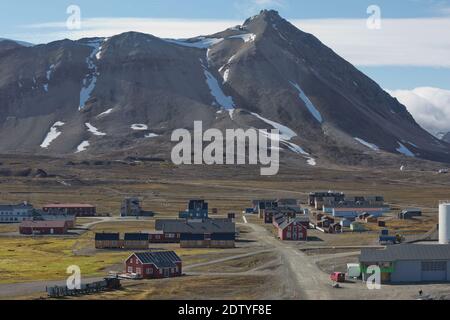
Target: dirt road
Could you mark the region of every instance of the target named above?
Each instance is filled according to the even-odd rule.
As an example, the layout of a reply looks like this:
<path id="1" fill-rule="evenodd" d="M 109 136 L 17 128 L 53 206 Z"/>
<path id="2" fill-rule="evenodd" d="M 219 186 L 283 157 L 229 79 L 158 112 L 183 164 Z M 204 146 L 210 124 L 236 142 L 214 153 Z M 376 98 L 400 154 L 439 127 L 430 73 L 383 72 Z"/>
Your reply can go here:
<path id="1" fill-rule="evenodd" d="M 302 252 L 293 244 L 279 241 L 262 226 L 250 223 L 244 225 L 251 227 L 253 231 L 253 235 L 257 238 L 259 242 L 263 243 L 270 247 L 274 248 L 281 256 L 282 262 L 287 271 L 285 275 L 287 282 L 294 286 L 294 294 L 293 299 L 308 299 L 315 300 L 332 299 L 332 292 L 331 283 L 327 275 L 320 271 L 315 263 L 312 259 Z"/>

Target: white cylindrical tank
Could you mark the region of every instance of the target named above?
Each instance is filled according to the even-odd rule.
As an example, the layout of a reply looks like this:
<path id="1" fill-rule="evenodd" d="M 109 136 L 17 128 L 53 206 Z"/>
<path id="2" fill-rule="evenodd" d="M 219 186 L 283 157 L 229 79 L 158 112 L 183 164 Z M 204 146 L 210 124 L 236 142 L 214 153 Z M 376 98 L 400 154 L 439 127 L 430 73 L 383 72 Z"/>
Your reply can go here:
<path id="1" fill-rule="evenodd" d="M 442 244 L 450 244 L 450 201 L 442 201 L 440 202 L 439 211 L 439 243 Z"/>

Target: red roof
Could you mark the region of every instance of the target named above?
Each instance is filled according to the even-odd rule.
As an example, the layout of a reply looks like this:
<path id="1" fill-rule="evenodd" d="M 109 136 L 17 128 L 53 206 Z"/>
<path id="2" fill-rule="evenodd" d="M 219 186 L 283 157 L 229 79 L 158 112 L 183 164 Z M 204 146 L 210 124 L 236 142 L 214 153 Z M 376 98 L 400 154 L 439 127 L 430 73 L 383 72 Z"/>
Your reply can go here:
<path id="1" fill-rule="evenodd" d="M 66 221 L 37 221 L 25 220 L 27 221 L 23 221 L 20 225 L 20 227 L 27 228 L 64 228 L 66 225 Z"/>
<path id="2" fill-rule="evenodd" d="M 95 208 L 95 206 L 88 204 L 71 204 L 65 203 L 67 204 L 49 204 L 44 206 L 44 208 Z"/>

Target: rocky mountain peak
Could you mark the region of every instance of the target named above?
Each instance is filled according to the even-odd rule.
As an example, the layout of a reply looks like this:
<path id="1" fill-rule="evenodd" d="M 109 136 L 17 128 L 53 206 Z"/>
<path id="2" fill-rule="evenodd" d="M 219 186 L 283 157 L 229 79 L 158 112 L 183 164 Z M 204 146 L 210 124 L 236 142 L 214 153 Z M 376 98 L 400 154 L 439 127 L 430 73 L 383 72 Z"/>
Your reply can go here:
<path id="1" fill-rule="evenodd" d="M 283 150 L 299 161 L 311 165 L 322 162 L 355 163 L 353 153 L 358 154 L 359 163 L 384 157 L 386 153 L 393 153 L 400 156 L 450 162 L 449 145 L 431 136 L 416 124 L 405 108 L 386 93 L 374 82 L 311 35 L 300 31 L 273 10 L 263 10 L 257 15 L 246 20 L 243 26 L 235 26 L 213 35 L 200 36 L 190 39 L 161 39 L 147 34 L 128 32 L 109 38 L 92 38 L 75 41 L 65 40 L 29 48 L 18 48 L 0 56 L 0 152 L 33 152 L 37 154 L 49 154 L 87 156 L 125 152 L 131 150 L 147 155 L 164 157 L 171 152 L 168 138 L 175 128 L 192 128 L 194 121 L 204 121 L 204 127 L 225 129 L 234 127 L 267 129 L 277 127 L 284 131 Z"/>
<path id="2" fill-rule="evenodd" d="M 244 26 L 251 28 L 253 25 L 253 27 L 257 26 L 262 27 L 274 27 L 281 23 L 286 23 L 287 21 L 281 17 L 277 11 L 273 10 L 262 10 L 259 14 L 252 17 L 248 19 L 244 22 Z"/>

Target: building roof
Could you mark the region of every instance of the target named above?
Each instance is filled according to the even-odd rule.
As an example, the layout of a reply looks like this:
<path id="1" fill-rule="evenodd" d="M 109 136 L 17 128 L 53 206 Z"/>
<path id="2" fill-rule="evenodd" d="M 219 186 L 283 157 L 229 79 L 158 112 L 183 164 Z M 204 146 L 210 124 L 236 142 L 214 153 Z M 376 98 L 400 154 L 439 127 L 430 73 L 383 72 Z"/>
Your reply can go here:
<path id="1" fill-rule="evenodd" d="M 236 233 L 235 223 L 230 221 L 229 219 L 207 219 L 205 220 L 196 221 L 176 220 L 156 220 L 155 226 L 157 230 L 162 230 L 167 233 L 196 233 L 200 234 L 211 233 Z"/>
<path id="2" fill-rule="evenodd" d="M 61 221 L 63 220 L 57 221 L 38 221 L 24 220 L 20 225 L 20 227 L 25 228 L 64 228 L 66 225 L 66 221 Z"/>
<path id="3" fill-rule="evenodd" d="M 119 241 L 120 239 L 120 234 L 118 233 L 96 233 L 95 238 L 96 241 Z"/>
<path id="4" fill-rule="evenodd" d="M 320 197 L 325 196 L 344 196 L 346 195 L 342 192 L 328 191 L 320 191 L 318 192 L 310 192 L 310 196 Z"/>
<path id="5" fill-rule="evenodd" d="M 332 209 L 335 211 L 357 211 L 361 212 L 368 211 L 385 211 L 383 210 L 390 208 L 387 206 L 377 206 L 371 207 L 367 206 L 361 207 L 350 206 L 348 207 L 336 207 Z"/>
<path id="6" fill-rule="evenodd" d="M 284 229 L 289 226 L 295 222 L 303 224 L 304 223 L 309 223 L 309 217 L 299 217 L 292 219 L 286 218 L 283 222 L 279 223 L 279 227 L 282 229 Z"/>
<path id="7" fill-rule="evenodd" d="M 66 203 L 63 203 L 59 204 L 48 204 L 43 207 L 45 208 L 95 208 L 95 206 L 88 204 L 67 203 Z"/>
<path id="8" fill-rule="evenodd" d="M 402 210 L 402 213 L 418 213 L 418 212 L 422 213 L 422 210 L 418 208 L 409 208 Z"/>
<path id="9" fill-rule="evenodd" d="M 296 199 L 278 199 L 277 201 L 279 205 L 283 205 L 284 206 L 289 205 L 296 206 L 298 204 L 298 200 Z"/>
<path id="10" fill-rule="evenodd" d="M 362 249 L 360 257 L 360 262 L 390 262 L 406 260 L 450 260 L 450 245 L 430 245 L 406 244 L 404 245 L 390 246 L 385 249 L 380 250 L 374 249 Z"/>
<path id="11" fill-rule="evenodd" d="M 286 206 L 281 206 L 274 208 L 265 209 L 265 212 L 269 213 L 278 214 L 290 214 L 295 213 L 295 214 L 303 212 L 302 211 L 302 209 L 298 206 L 292 206 L 288 205 Z"/>
<path id="12" fill-rule="evenodd" d="M 163 251 L 161 252 L 151 252 L 133 253 L 143 264 L 154 264 L 158 268 L 172 268 L 176 267 L 176 263 L 182 261 L 174 251 Z"/>
<path id="13" fill-rule="evenodd" d="M 149 239 L 149 234 L 145 233 L 125 233 L 124 240 L 127 241 L 148 241 Z"/>
<path id="14" fill-rule="evenodd" d="M 5 204 L 7 205 L 0 204 L 0 211 L 10 211 L 16 209 L 33 209 L 33 206 L 30 204 L 23 203 L 19 204 Z"/>
<path id="15" fill-rule="evenodd" d="M 37 221 L 41 220 L 48 221 L 68 221 L 75 222 L 76 220 L 76 216 L 74 215 L 57 215 L 45 214 L 41 214 L 43 215 L 38 215 L 33 217 L 34 220 Z"/>

